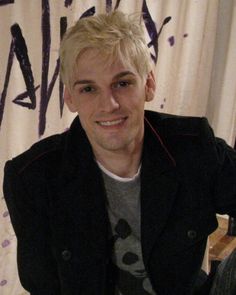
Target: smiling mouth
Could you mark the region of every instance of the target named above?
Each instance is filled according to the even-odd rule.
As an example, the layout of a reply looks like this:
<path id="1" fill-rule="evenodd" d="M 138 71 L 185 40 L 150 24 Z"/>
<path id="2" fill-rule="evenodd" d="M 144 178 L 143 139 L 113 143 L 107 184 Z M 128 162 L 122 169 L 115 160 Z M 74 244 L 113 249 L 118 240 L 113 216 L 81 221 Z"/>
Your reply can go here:
<path id="1" fill-rule="evenodd" d="M 116 120 L 113 120 L 109 121 L 111 120 L 105 121 L 97 121 L 96 123 L 100 125 L 101 126 L 114 126 L 119 125 L 124 122 L 127 118 L 128 117 L 123 117 L 125 118 L 121 118 Z"/>

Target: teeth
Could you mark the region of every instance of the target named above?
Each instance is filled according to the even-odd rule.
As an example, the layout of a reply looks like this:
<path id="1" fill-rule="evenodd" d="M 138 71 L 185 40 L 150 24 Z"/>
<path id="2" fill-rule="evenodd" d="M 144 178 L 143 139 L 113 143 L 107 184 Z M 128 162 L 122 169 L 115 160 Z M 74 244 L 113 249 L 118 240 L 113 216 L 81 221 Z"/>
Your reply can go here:
<path id="1" fill-rule="evenodd" d="M 99 122 L 100 125 L 105 126 L 111 126 L 116 125 L 122 122 L 124 120 L 122 119 L 118 119 L 120 120 L 109 121 Z"/>

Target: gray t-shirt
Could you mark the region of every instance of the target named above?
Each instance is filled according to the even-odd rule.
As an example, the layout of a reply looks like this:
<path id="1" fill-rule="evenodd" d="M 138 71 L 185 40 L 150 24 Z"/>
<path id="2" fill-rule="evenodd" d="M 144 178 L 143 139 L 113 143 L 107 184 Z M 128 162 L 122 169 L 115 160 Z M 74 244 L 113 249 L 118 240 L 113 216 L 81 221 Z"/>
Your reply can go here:
<path id="1" fill-rule="evenodd" d="M 103 175 L 108 202 L 108 210 L 111 226 L 113 245 L 113 249 L 112 262 L 117 270 L 116 287 L 115 295 L 155 295 L 145 269 L 142 256 L 140 237 L 140 178 L 139 173 L 132 179 L 122 179 L 109 172 L 99 164 Z"/>

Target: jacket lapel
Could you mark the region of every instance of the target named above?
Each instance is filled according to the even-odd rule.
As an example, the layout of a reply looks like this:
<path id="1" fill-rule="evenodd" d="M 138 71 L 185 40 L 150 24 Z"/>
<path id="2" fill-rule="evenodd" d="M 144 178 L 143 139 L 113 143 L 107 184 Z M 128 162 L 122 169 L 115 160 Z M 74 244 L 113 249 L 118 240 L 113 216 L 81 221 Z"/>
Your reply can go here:
<path id="1" fill-rule="evenodd" d="M 170 214 L 177 190 L 178 184 L 176 174 L 175 162 L 171 155 L 168 151 L 156 130 L 152 127 L 150 123 L 146 123 L 145 134 L 145 142 L 142 159 L 141 182 L 141 235 L 144 264 L 147 265 L 154 243 L 158 242 L 158 235 L 160 235 Z"/>

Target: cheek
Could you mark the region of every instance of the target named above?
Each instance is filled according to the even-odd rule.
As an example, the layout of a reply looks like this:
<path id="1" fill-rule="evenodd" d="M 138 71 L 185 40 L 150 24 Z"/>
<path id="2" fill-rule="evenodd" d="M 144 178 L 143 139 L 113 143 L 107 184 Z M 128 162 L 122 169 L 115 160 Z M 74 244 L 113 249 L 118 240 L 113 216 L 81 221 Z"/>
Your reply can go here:
<path id="1" fill-rule="evenodd" d="M 81 122 L 82 126 L 86 129 L 86 125 L 87 126 L 94 121 L 94 115 L 96 108 L 94 108 L 93 104 L 89 103 L 82 103 L 78 104 L 77 112 Z"/>
<path id="2" fill-rule="evenodd" d="M 132 110 L 138 110 L 144 108 L 145 100 L 145 95 L 143 91 L 128 91 L 130 92 L 126 92 L 124 95 L 120 96 L 120 101 L 123 106 L 126 106 Z"/>
<path id="3" fill-rule="evenodd" d="M 79 98 L 81 99 L 77 99 L 76 105 L 78 113 L 81 117 L 84 117 L 88 116 L 89 113 L 91 113 L 93 109 L 93 105 L 91 101 L 90 100 Z"/>

